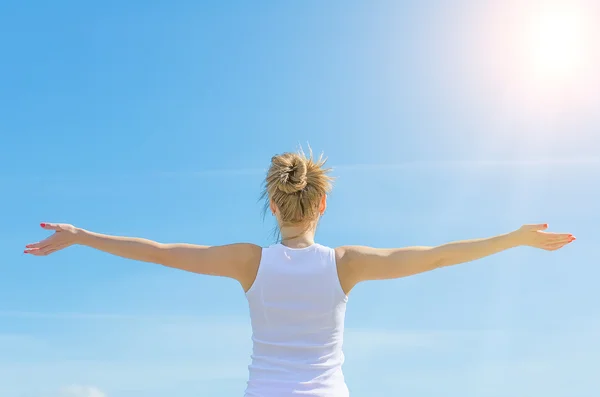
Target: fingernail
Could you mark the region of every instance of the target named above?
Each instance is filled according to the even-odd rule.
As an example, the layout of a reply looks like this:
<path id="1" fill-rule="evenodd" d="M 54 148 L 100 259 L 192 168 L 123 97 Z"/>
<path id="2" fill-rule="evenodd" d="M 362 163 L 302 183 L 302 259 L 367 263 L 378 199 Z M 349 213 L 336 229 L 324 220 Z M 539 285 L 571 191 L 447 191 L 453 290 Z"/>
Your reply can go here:
<path id="1" fill-rule="evenodd" d="M 46 225 L 45 223 L 41 223 L 40 225 L 43 229 Z"/>
<path id="2" fill-rule="evenodd" d="M 25 250 L 24 253 L 25 254 L 29 253 Z"/>
<path id="3" fill-rule="evenodd" d="M 544 226 L 543 224 L 544 228 L 548 228 L 548 224 L 544 224 Z"/>

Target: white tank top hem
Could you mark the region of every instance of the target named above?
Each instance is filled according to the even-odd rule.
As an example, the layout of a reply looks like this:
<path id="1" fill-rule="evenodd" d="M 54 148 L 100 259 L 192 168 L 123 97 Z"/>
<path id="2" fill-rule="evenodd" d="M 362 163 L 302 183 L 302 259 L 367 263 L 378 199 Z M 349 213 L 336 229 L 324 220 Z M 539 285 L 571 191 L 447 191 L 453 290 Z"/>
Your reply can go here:
<path id="1" fill-rule="evenodd" d="M 255 281 L 246 294 L 249 305 L 252 328 L 253 348 L 245 397 L 348 397 L 349 393 L 342 370 L 344 355 L 342 349 L 346 306 L 348 299 L 339 282 L 334 249 L 317 244 L 296 250 L 277 243 L 262 250 L 262 256 Z"/>

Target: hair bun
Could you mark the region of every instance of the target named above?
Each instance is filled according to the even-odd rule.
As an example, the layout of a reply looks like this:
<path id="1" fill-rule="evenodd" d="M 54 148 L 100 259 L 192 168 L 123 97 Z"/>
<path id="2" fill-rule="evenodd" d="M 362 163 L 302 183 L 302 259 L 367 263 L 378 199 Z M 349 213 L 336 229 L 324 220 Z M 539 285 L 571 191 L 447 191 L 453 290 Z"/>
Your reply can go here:
<path id="1" fill-rule="evenodd" d="M 264 189 L 260 197 L 265 200 L 264 214 L 270 209 L 276 213 L 279 226 L 285 225 L 308 226 L 319 219 L 322 212 L 321 204 L 323 199 L 331 190 L 333 178 L 328 175 L 330 168 L 324 168 L 326 160 L 321 156 L 315 159 L 311 150 L 308 157 L 301 148 L 297 154 L 288 152 L 271 157 L 271 163 L 264 181 Z"/>
<path id="2" fill-rule="evenodd" d="M 307 186 L 307 165 L 305 159 L 294 153 L 291 153 L 287 155 L 274 157 L 272 161 L 273 166 L 277 167 L 277 189 L 288 194 L 292 194 L 302 190 Z"/>

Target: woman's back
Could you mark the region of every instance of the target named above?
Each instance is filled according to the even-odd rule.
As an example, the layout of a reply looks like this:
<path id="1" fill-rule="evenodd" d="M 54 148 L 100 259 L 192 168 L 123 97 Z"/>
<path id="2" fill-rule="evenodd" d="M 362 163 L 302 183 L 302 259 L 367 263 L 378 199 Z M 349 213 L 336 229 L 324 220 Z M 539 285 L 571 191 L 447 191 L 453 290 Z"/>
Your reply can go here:
<path id="1" fill-rule="evenodd" d="M 342 350 L 345 313 L 347 298 L 341 287 L 338 276 L 334 250 L 318 244 L 299 249 L 293 249 L 278 243 L 263 250 L 255 282 L 246 294 L 249 304 L 253 335 L 253 348 L 252 361 L 249 367 L 249 379 L 245 397 L 280 396 L 342 397 L 349 395 L 342 372 L 344 357 Z"/>

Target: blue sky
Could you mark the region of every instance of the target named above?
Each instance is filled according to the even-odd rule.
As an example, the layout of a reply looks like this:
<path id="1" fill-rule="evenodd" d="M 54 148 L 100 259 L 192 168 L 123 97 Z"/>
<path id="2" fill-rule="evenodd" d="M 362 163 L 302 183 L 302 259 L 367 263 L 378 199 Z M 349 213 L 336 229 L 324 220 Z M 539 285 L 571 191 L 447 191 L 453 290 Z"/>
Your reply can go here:
<path id="1" fill-rule="evenodd" d="M 345 373 L 353 397 L 411 396 L 416 397 L 593 396 L 600 387 L 597 372 L 600 324 L 597 237 L 600 165 L 600 78 L 593 71 L 600 68 L 599 21 L 587 21 L 585 61 L 568 74 L 548 76 L 531 67 L 527 26 L 551 4 L 538 1 L 329 1 L 277 2 L 109 1 L 94 3 L 59 0 L 52 2 L 7 0 L 0 7 L 0 75 L 0 174 L 4 228 L 0 229 L 0 395 L 15 397 L 85 397 L 242 396 L 251 346 L 247 307 L 237 283 L 124 260 L 77 246 L 44 259 L 22 255 L 23 245 L 45 237 L 38 222 L 65 222 L 100 232 L 206 244 L 246 241 L 264 245 L 272 243 L 271 220 L 262 221 L 258 199 L 264 172 L 271 156 L 309 142 L 316 152 L 324 151 L 338 178 L 317 238 L 325 245 L 360 244 L 384 247 L 428 245 L 507 232 L 527 222 L 548 222 L 553 230 L 575 233 L 577 242 L 556 253 L 517 249 L 480 261 L 409 278 L 361 284 L 352 292 L 348 308 Z M 594 18 L 600 14 L 594 1 L 551 2 Z"/>

